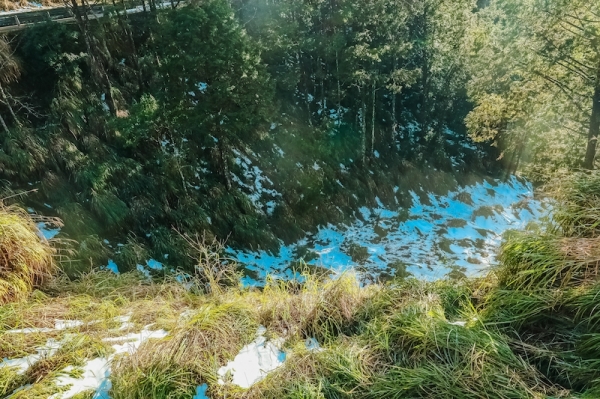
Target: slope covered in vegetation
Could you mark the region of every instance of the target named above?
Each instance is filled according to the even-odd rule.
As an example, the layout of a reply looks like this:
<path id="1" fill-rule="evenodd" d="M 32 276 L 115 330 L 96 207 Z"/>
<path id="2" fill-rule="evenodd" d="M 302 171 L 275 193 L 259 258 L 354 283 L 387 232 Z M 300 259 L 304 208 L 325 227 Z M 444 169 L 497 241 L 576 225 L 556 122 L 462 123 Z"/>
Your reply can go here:
<path id="1" fill-rule="evenodd" d="M 98 18 L 88 15 L 86 2 L 71 1 L 74 24 L 43 23 L 0 37 L 0 192 L 7 201 L 19 201 L 27 210 L 0 208 L 0 397 L 36 399 L 259 398 L 546 398 L 590 399 L 600 397 L 600 250 L 600 174 L 594 171 L 600 122 L 600 3 L 581 0 L 364 0 L 210 0 L 136 5 L 115 2 Z M 582 166 L 591 171 L 564 174 L 546 186 L 553 219 L 506 235 L 495 267 L 477 279 L 454 273 L 436 282 L 410 278 L 402 259 L 381 256 L 377 259 L 394 274 L 387 282 L 372 282 L 358 267 L 344 275 L 304 266 L 310 248 L 287 249 L 310 232 L 335 234 L 340 222 L 389 251 L 396 249 L 429 259 L 436 249 L 449 253 L 439 270 L 473 261 L 460 241 L 480 246 L 474 263 L 491 258 L 498 231 L 540 210 L 527 209 L 532 186 L 510 175 L 521 170 L 541 183 L 560 170 Z M 273 261 L 259 269 L 265 286 L 240 284 L 242 265 L 221 256 L 226 244 L 269 257 L 280 246 L 300 272 L 284 280 L 274 273 Z M 30 218 L 41 211 L 66 221 L 54 248 L 42 236 L 59 232 L 40 229 L 59 220 Z M 378 252 L 349 242 L 350 257 L 363 260 Z M 158 259 L 165 264 L 158 273 L 138 273 L 136 266 Z M 102 271 L 110 258 L 122 274 Z M 491 186 L 481 175 L 506 178 Z M 55 268 L 55 253 L 69 255 Z M 486 207 L 486 195 L 500 202 Z"/>
<path id="2" fill-rule="evenodd" d="M 179 267 L 192 267 L 179 234 L 206 231 L 236 247 L 275 250 L 280 241 L 292 242 L 322 224 L 343 222 L 362 205 L 376 205 L 375 197 L 387 204 L 411 205 L 409 191 L 445 193 L 448 189 L 474 181 L 479 174 L 494 173 L 497 150 L 471 144 L 462 120 L 470 108 L 466 95 L 465 53 L 453 51 L 464 46 L 471 5 L 447 1 L 436 5 L 374 2 L 365 7 L 354 2 L 302 4 L 297 2 L 235 2 L 214 0 L 186 3 L 168 11 L 148 7 L 145 13 L 127 14 L 119 6 L 100 20 L 86 18 L 81 5 L 72 12 L 83 15 L 76 24 L 45 23 L 4 37 L 0 43 L 2 101 L 0 105 L 0 173 L 5 191 L 38 190 L 26 197 L 26 206 L 60 218 L 66 223 L 61 235 L 79 242 L 72 268 L 77 271 L 113 258 L 124 271 L 152 257 Z M 434 36 L 434 32 L 458 24 L 450 35 Z M 383 7 L 399 11 L 387 14 L 389 21 L 378 20 Z"/>
<path id="3" fill-rule="evenodd" d="M 192 268 L 180 234 L 205 231 L 237 248 L 271 251 L 299 239 L 323 225 L 348 222 L 361 206 L 411 206 L 411 189 L 419 195 L 443 194 L 459 185 L 473 184 L 477 176 L 522 171 L 541 181 L 556 168 L 593 165 L 600 118 L 598 73 L 598 4 L 584 1 L 496 0 L 356 1 L 334 0 L 312 2 L 249 0 L 210 0 L 198 2 L 142 3 L 124 2 L 109 4 L 101 18 L 87 16 L 88 1 L 70 3 L 75 20 L 72 24 L 42 23 L 29 29 L 4 35 L 0 41 L 0 176 L 4 192 L 32 191 L 24 205 L 66 221 L 61 235 L 79 242 L 72 266 L 74 272 L 113 258 L 124 271 L 150 258 L 165 260 L 171 266 Z"/>
<path id="4" fill-rule="evenodd" d="M 196 255 L 200 273 L 183 285 L 180 277 L 154 282 L 141 275 L 128 273 L 117 276 L 105 272 L 83 275 L 77 282 L 59 277 L 32 294 L 29 299 L 0 307 L 1 357 L 26 358 L 32 364 L 4 363 L 0 366 L 0 385 L 5 396 L 22 385 L 26 387 L 10 397 L 22 398 L 73 397 L 97 397 L 103 392 L 114 398 L 187 398 L 207 396 L 211 398 L 299 398 L 596 398 L 600 393 L 598 298 L 600 294 L 599 255 L 596 247 L 600 173 L 577 175 L 550 187 L 556 201 L 554 223 L 507 235 L 500 257 L 502 263 L 484 278 L 424 282 L 413 279 L 398 279 L 383 285 L 360 286 L 360 275 L 346 274 L 333 278 L 306 273 L 302 281 L 272 280 L 262 289 L 238 287 L 235 267 L 203 252 Z M 278 361 L 248 384 L 240 384 L 240 369 L 227 368 L 238 353 L 262 346 L 279 353 Z M 104 365 L 104 377 L 91 381 L 87 376 L 99 362 Z M 57 342 L 54 351 L 33 359 L 46 342 Z M 256 331 L 260 325 L 264 330 L 257 340 Z"/>

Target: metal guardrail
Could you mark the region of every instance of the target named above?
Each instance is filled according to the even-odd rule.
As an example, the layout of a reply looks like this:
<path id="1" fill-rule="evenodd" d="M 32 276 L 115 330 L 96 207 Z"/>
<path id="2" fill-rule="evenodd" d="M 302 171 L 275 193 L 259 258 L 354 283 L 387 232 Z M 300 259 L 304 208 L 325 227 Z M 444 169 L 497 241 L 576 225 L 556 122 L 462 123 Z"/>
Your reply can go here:
<path id="1" fill-rule="evenodd" d="M 4 33 L 23 29 L 38 23 L 52 21 L 62 23 L 68 23 L 75 22 L 75 18 L 70 7 L 58 7 L 39 10 L 35 10 L 11 13 L 0 14 L 0 33 Z M 150 5 L 144 0 L 139 1 L 144 5 L 136 5 L 137 1 L 133 0 L 125 9 L 109 5 L 95 4 L 85 8 L 88 19 L 96 19 L 101 18 L 108 13 L 115 12 L 131 14 L 144 12 L 145 9 L 150 9 Z M 169 9 L 187 5 L 186 0 L 169 0 L 154 4 L 157 9 Z M 83 5 L 79 7 L 83 10 Z"/>
<path id="2" fill-rule="evenodd" d="M 41 10 L 27 11 L 0 15 L 0 33 L 13 31 L 23 29 L 34 24 L 51 21 L 66 23 L 75 21 L 75 17 L 70 7 L 59 7 Z M 105 13 L 105 6 L 101 5 L 92 5 L 86 9 L 86 11 L 89 19 L 95 19 L 103 17 Z"/>

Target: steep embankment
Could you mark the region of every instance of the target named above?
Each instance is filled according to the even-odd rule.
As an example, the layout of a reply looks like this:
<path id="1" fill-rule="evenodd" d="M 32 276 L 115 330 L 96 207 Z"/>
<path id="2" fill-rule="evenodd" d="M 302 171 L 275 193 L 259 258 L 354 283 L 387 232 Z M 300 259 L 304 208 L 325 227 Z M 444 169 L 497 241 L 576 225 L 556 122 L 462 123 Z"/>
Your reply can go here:
<path id="1" fill-rule="evenodd" d="M 244 282 L 251 284 L 262 282 L 269 275 L 292 277 L 296 268 L 302 268 L 303 262 L 316 267 L 322 267 L 340 272 L 349 268 L 360 267 L 366 278 L 413 275 L 419 278 L 434 280 L 447 276 L 477 276 L 496 264 L 496 255 L 503 233 L 509 229 L 521 229 L 531 222 L 539 221 L 545 214 L 543 201 L 534 198 L 533 186 L 512 176 L 508 181 L 486 180 L 440 195 L 418 190 L 408 192 L 412 197 L 412 205 L 404 207 L 399 206 L 397 196 L 395 206 L 384 206 L 379 197 L 374 197 L 378 207 L 361 207 L 340 225 L 319 226 L 318 231 L 291 245 L 282 245 L 279 251 L 273 254 L 262 251 L 251 252 L 229 249 L 229 253 L 252 273 Z M 395 186 L 394 194 L 401 189 Z"/>
<path id="2" fill-rule="evenodd" d="M 152 398 L 172 397 L 191 398 L 291 398 L 295 397 L 400 398 L 596 398 L 600 393 L 597 299 L 600 294 L 599 256 L 596 249 L 600 173 L 564 179 L 556 189 L 555 221 L 543 230 L 523 231 L 507 236 L 500 255 L 501 264 L 484 278 L 429 282 L 401 278 L 385 285 L 361 286 L 354 273 L 330 278 L 306 274 L 303 282 L 270 280 L 263 290 L 237 288 L 235 266 L 203 252 L 198 252 L 198 279 L 189 280 L 186 287 L 177 278 L 152 282 L 141 275 L 93 273 L 72 282 L 61 278 L 33 293 L 28 300 L 0 307 L 0 356 L 12 359 L 0 364 L 0 392 L 5 395 L 22 385 L 12 398 L 67 398 L 71 397 Z"/>
<path id="3" fill-rule="evenodd" d="M 468 140 L 463 120 L 470 107 L 465 94 L 465 53 L 453 50 L 463 46 L 463 29 L 434 46 L 427 30 L 411 29 L 425 23 L 435 26 L 449 22 L 467 25 L 466 14 L 448 15 L 441 5 L 429 14 L 414 14 L 402 0 L 393 6 L 394 29 L 371 29 L 367 22 L 380 23 L 377 9 L 355 9 L 353 1 L 332 10 L 325 3 L 253 2 L 238 8 L 223 0 L 212 0 L 172 10 L 147 9 L 135 14 L 110 12 L 98 19 L 71 24 L 44 23 L 6 37 L 0 44 L 0 56 L 5 67 L 0 78 L 7 100 L 0 104 L 3 134 L 0 138 L 0 173 L 5 191 L 37 190 L 25 199 L 27 207 L 65 220 L 62 236 L 76 240 L 78 256 L 72 262 L 73 273 L 112 259 L 125 271 L 152 258 L 186 269 L 194 266 L 185 254 L 186 242 L 179 234 L 205 233 L 224 239 L 234 248 L 277 250 L 281 240 L 290 244 L 326 223 L 353 222 L 351 215 L 363 206 L 378 207 L 376 197 L 386 206 L 412 206 L 411 189 L 419 195 L 446 194 L 449 189 L 475 181 L 474 175 L 493 172 L 497 154 Z"/>

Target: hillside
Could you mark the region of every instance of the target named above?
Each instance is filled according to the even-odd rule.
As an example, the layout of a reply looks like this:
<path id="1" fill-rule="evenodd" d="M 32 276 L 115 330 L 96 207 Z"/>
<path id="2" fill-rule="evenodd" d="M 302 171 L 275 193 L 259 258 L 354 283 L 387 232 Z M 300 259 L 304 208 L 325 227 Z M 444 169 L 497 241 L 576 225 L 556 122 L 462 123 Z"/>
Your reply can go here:
<path id="1" fill-rule="evenodd" d="M 52 8 L 52 4 L 0 2 L 0 399 L 416 399 L 596 399 L 600 397 L 600 249 L 600 176 L 596 154 L 600 132 L 600 2 L 585 0 L 223 0 L 90 2 L 74 0 Z"/>
<path id="2" fill-rule="evenodd" d="M 10 359 L 0 363 L 0 394 L 5 395 L 20 387 L 10 398 L 292 398 L 296 397 L 345 398 L 596 398 L 599 392 L 597 300 L 600 287 L 595 233 L 597 229 L 577 216 L 592 211 L 600 196 L 597 190 L 600 173 L 581 175 L 552 187 L 557 202 L 554 223 L 529 231 L 508 234 L 500 252 L 501 265 L 479 279 L 441 280 L 429 283 L 410 278 L 399 278 L 385 285 L 361 285 L 358 274 L 348 273 L 331 277 L 307 272 L 300 280 L 272 280 L 262 289 L 238 287 L 235 266 L 216 257 L 195 252 L 199 274 L 183 283 L 179 276 L 154 281 L 134 272 L 116 276 L 108 272 L 94 272 L 72 282 L 63 277 L 53 280 L 31 294 L 27 301 L 0 306 L 0 356 Z"/>

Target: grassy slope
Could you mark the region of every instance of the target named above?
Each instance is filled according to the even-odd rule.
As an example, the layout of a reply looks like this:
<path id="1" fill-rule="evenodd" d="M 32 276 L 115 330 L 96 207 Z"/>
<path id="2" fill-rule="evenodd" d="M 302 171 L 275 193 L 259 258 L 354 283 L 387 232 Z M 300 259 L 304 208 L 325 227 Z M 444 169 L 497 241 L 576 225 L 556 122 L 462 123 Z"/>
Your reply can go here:
<path id="1" fill-rule="evenodd" d="M 18 397 L 43 398 L 60 388 L 53 386 L 54 377 L 68 364 L 78 365 L 111 349 L 102 344 L 115 316 L 131 314 L 134 332 L 149 324 L 169 331 L 167 338 L 145 342 L 136 354 L 117 357 L 113 367 L 111 396 L 115 399 L 154 398 L 192 398 L 197 385 L 207 383 L 209 398 L 600 398 L 600 318 L 597 309 L 600 292 L 600 254 L 595 220 L 600 220 L 594 204 L 600 203 L 600 190 L 594 189 L 600 174 L 567 179 L 569 186 L 555 187 L 555 195 L 560 201 L 558 215 L 552 231 L 515 233 L 507 238 L 501 254 L 502 265 L 481 279 L 427 283 L 412 279 L 362 288 L 353 274 L 334 279 L 309 275 L 304 283 L 272 281 L 262 290 L 217 284 L 218 274 L 205 274 L 190 291 L 174 281 L 148 281 L 136 274 L 113 275 L 92 272 L 75 282 L 59 278 L 27 300 L 0 307 L 0 358 L 26 355 L 49 338 L 64 339 L 66 333 L 40 333 L 27 336 L 5 333 L 10 329 L 30 326 L 45 327 L 58 318 L 100 322 L 68 330 L 75 350 L 60 351 L 20 376 L 4 368 L 0 373 L 0 395 L 28 382 L 34 384 Z M 285 337 L 286 364 L 246 391 L 229 383 L 219 385 L 217 371 L 248 342 L 252 341 L 258 325 L 266 326 L 268 337 Z M 315 337 L 322 350 L 307 351 L 304 340 Z"/>

